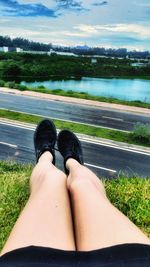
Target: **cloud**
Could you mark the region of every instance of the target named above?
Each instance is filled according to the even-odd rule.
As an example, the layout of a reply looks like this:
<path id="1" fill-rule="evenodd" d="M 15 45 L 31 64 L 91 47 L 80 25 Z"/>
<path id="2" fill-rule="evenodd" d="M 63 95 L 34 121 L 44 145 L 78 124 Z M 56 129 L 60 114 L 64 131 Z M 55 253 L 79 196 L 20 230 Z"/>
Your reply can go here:
<path id="1" fill-rule="evenodd" d="M 59 16 L 64 15 L 64 11 L 76 11 L 74 12 L 83 11 L 88 11 L 88 9 L 83 7 L 81 1 L 75 0 L 43 0 L 45 1 L 32 0 L 27 3 L 29 1 L 21 0 L 0 0 L 0 12 L 1 16 L 11 16 L 34 17 L 39 16 L 52 17 L 54 18 Z M 60 11 L 62 10 L 63 12 Z"/>
<path id="2" fill-rule="evenodd" d="M 24 4 L 20 4 L 18 1 L 14 0 L 0 0 L 0 12 L 2 16 L 41 16 L 56 17 L 56 14 L 54 10 L 49 8 L 42 4 L 38 3 Z"/>
<path id="3" fill-rule="evenodd" d="M 81 1 L 71 0 L 56 0 L 58 10 L 59 9 L 67 10 L 78 11 L 85 11 L 86 9 L 86 11 L 89 9 L 84 8 Z"/>
<path id="4" fill-rule="evenodd" d="M 91 5 L 95 6 L 103 6 L 108 4 L 108 2 L 106 1 L 102 1 L 100 2 L 96 2 Z"/>
<path id="5" fill-rule="evenodd" d="M 90 35 L 106 33 L 107 34 L 108 32 L 113 33 L 118 33 L 130 35 L 135 35 L 139 38 L 150 38 L 150 35 L 149 26 L 144 25 L 130 24 L 115 24 L 97 25 L 91 25 L 81 24 L 74 27 L 74 28 L 79 30 Z"/>
<path id="6" fill-rule="evenodd" d="M 138 6 L 144 7 L 148 7 L 149 9 L 150 5 L 149 0 L 145 1 L 139 2 L 141 1 L 137 2 L 135 0 L 135 4 Z"/>
<path id="7" fill-rule="evenodd" d="M 150 44 L 150 33 L 149 10 L 150 0 L 141 0 L 143 1 L 131 0 L 122 1 L 116 0 L 0 0 L 0 35 L 8 35 L 12 37 L 20 37 L 27 38 L 31 40 L 49 43 L 74 45 L 81 44 L 85 44 L 92 46 L 101 46 L 110 47 L 114 46 L 123 47 L 132 47 L 136 49 L 144 48 L 149 50 Z"/>

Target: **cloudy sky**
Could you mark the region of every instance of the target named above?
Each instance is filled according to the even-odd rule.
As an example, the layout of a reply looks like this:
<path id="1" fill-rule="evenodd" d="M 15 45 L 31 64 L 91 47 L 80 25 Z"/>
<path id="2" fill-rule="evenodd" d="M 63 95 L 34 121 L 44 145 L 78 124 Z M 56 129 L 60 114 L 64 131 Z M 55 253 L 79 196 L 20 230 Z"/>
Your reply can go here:
<path id="1" fill-rule="evenodd" d="M 79 45 L 84 45 L 104 47 L 125 47 L 131 50 L 135 49 L 140 50 L 150 50 L 150 0 L 109 0 L 107 1 L 97 0 L 21 0 L 0 0 L 0 35 L 7 35 L 11 37 L 21 37 L 40 42 L 58 44 L 70 46 Z"/>

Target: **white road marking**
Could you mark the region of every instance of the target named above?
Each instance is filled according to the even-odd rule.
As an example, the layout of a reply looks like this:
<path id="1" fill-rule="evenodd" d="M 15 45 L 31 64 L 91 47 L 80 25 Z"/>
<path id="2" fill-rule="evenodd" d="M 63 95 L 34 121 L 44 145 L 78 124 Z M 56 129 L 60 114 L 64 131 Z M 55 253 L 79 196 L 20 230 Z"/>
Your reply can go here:
<path id="1" fill-rule="evenodd" d="M 2 99 L 0 100 L 3 102 L 13 103 L 12 102 L 12 100 Z"/>
<path id="2" fill-rule="evenodd" d="M 146 152 L 145 152 L 138 150 L 127 148 L 125 148 L 117 146 L 104 143 L 100 142 L 102 143 L 93 141 L 89 140 L 91 141 L 89 141 L 83 138 L 84 139 L 80 138 L 81 141 L 87 143 L 95 144 L 97 145 L 104 146 L 117 149 L 120 150 L 131 152 L 144 155 L 150 156 L 150 153 Z"/>
<path id="3" fill-rule="evenodd" d="M 52 110 L 57 111 L 64 112 L 66 110 L 64 109 L 60 109 L 62 108 L 57 109 L 59 108 L 46 107 L 44 108 L 47 110 L 54 111 Z"/>
<path id="4" fill-rule="evenodd" d="M 113 120 L 118 121 L 125 121 L 123 119 L 119 118 L 110 117 L 106 116 L 102 116 L 102 118 Z"/>
<path id="5" fill-rule="evenodd" d="M 34 125 L 33 127 L 26 126 L 23 126 L 20 124 L 7 123 L 7 122 L 0 121 L 0 125 L 1 124 L 9 126 L 18 128 L 25 129 L 33 131 L 35 130 L 35 129 Z"/>
<path id="6" fill-rule="evenodd" d="M 0 144 L 8 146 L 13 148 L 17 148 L 19 146 L 16 145 L 4 142 L 0 142 Z"/>
<path id="7" fill-rule="evenodd" d="M 110 169 L 103 167 L 90 164 L 87 163 L 83 164 L 90 167 L 94 167 L 95 168 L 104 170 L 115 173 L 118 171 L 111 169 Z"/>
<path id="8" fill-rule="evenodd" d="M 78 122 L 71 120 L 62 119 L 54 117 L 50 117 L 51 120 L 52 119 L 66 122 L 70 122 L 75 124 L 79 124 L 87 126 L 90 126 L 98 128 L 103 128 L 116 131 L 116 130 L 122 132 L 128 132 L 130 131 L 122 130 L 118 129 L 104 126 L 101 126 L 93 124 L 88 123 Z M 48 116 L 41 115 L 33 113 L 24 112 L 16 110 L 11 109 L 11 111 L 9 108 L 9 111 L 22 113 L 23 114 L 31 115 L 36 116 L 43 118 L 49 118 Z M 8 111 L 8 109 L 2 108 L 0 108 L 1 111 L 1 109 L 4 110 Z"/>

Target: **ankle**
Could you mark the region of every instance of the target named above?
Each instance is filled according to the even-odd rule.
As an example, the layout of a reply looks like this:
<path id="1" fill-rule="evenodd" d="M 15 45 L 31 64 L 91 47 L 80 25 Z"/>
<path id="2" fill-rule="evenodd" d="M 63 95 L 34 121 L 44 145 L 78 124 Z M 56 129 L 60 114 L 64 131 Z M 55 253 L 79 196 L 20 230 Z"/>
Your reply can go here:
<path id="1" fill-rule="evenodd" d="M 81 164 L 76 160 L 72 158 L 69 158 L 66 162 L 66 166 L 69 171 L 70 171 L 71 168 L 76 168 L 81 166 Z"/>
<path id="2" fill-rule="evenodd" d="M 48 161 L 48 162 L 52 163 L 53 159 L 53 158 L 52 154 L 48 151 L 45 151 L 40 157 L 38 161 L 40 163 L 44 161 Z"/>

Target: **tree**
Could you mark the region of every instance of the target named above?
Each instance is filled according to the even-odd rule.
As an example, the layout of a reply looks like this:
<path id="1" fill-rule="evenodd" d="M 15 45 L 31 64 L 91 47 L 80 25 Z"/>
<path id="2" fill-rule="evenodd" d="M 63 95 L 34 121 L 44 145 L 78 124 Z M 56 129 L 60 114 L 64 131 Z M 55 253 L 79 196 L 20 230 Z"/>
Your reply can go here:
<path id="1" fill-rule="evenodd" d="M 17 64 L 13 62 L 9 63 L 6 64 L 5 62 L 5 67 L 3 69 L 3 76 L 17 76 L 21 75 L 21 67 Z"/>

